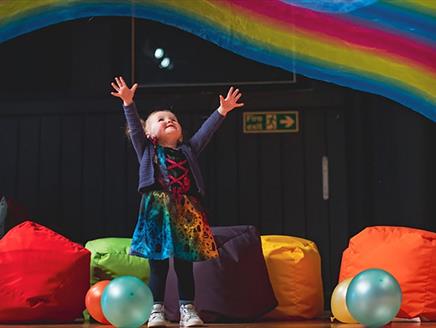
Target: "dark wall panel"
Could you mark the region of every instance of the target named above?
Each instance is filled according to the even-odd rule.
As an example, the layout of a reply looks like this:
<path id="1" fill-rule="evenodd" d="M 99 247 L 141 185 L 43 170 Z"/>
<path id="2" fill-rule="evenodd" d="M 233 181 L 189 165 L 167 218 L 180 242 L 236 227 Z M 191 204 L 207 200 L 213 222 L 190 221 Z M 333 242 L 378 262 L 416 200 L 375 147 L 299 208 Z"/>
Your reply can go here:
<path id="1" fill-rule="evenodd" d="M 105 175 L 105 147 L 106 143 L 105 132 L 105 122 L 104 115 L 94 115 L 86 115 L 84 130 L 84 135 L 83 152 L 84 156 L 83 167 L 83 191 L 82 198 L 83 214 L 81 218 L 85 236 L 90 239 L 105 236 L 105 221 L 104 217 L 105 207 L 104 197 Z"/>
<path id="2" fill-rule="evenodd" d="M 78 115 L 65 115 L 61 120 L 61 137 L 62 146 L 60 154 L 60 166 L 59 170 L 60 182 L 60 219 L 61 224 L 59 227 L 61 233 L 66 235 L 75 240 L 83 240 L 84 237 L 83 232 L 82 218 L 83 212 L 82 202 L 83 182 L 83 163 L 84 159 L 83 154 L 84 137 L 83 139 L 84 126 L 82 117 Z"/>
<path id="3" fill-rule="evenodd" d="M 240 136 L 238 145 L 239 151 L 238 169 L 239 175 L 238 179 L 240 183 L 238 187 L 240 196 L 238 217 L 237 218 L 237 224 L 250 224 L 259 227 L 261 226 L 261 195 L 262 193 L 260 188 L 261 184 L 261 173 L 260 138 L 258 135 L 248 134 L 244 134 Z"/>
<path id="4" fill-rule="evenodd" d="M 57 229 L 62 221 L 61 202 L 60 169 L 60 164 L 63 142 L 61 135 L 61 118 L 58 116 L 51 115 L 41 117 L 41 128 L 39 144 L 40 150 L 39 181 L 39 185 L 38 196 L 39 200 L 38 217 L 44 217 L 48 225 Z"/>
<path id="5" fill-rule="evenodd" d="M 0 147 L 1 151 L 0 170 L 0 184 L 1 188 L 0 193 L 1 193 L 15 197 L 17 192 L 17 158 L 19 151 L 19 119 L 16 117 L 7 117 L 1 117 L 0 122 Z"/>
<path id="6" fill-rule="evenodd" d="M 236 125 L 236 116 L 229 116 L 217 134 L 214 157 L 215 161 L 215 169 L 214 186 L 211 187 L 215 189 L 214 206 L 214 215 L 216 222 L 220 222 L 221 225 L 234 225 L 236 214 L 238 213 L 239 205 L 238 182 L 237 143 L 237 138 L 235 133 Z"/>
<path id="7" fill-rule="evenodd" d="M 260 227 L 265 234 L 280 234 L 283 226 L 283 209 L 282 188 L 283 182 L 281 178 L 282 160 L 280 145 L 280 134 L 266 134 L 260 138 L 259 144 L 259 157 L 254 161 L 259 161 L 259 184 L 258 186 L 260 194 L 259 205 L 261 218 Z"/>
<path id="8" fill-rule="evenodd" d="M 126 189 L 126 145 L 123 133 L 124 120 L 121 113 L 106 115 L 105 122 L 105 146 L 104 169 L 104 189 L 103 193 L 104 197 L 104 207 L 103 216 L 105 231 L 106 235 L 119 236 L 125 235 L 126 229 L 126 224 L 124 216 L 126 212 L 125 208 L 127 200 Z"/>
<path id="9" fill-rule="evenodd" d="M 281 136 L 281 155 L 282 161 L 281 178 L 283 187 L 282 191 L 283 213 L 283 234 L 294 235 L 292 236 L 306 237 L 306 228 L 305 207 L 303 206 L 305 199 L 305 172 L 303 152 L 303 133 L 290 134 L 285 134 Z"/>
<path id="10" fill-rule="evenodd" d="M 26 199 L 26 206 L 32 214 L 37 212 L 39 198 L 38 191 L 40 180 L 39 174 L 40 158 L 40 149 L 39 145 L 40 131 L 40 117 L 36 116 L 29 116 L 21 119 L 19 125 L 18 153 L 16 165 L 17 165 L 17 197 L 21 199 Z"/>

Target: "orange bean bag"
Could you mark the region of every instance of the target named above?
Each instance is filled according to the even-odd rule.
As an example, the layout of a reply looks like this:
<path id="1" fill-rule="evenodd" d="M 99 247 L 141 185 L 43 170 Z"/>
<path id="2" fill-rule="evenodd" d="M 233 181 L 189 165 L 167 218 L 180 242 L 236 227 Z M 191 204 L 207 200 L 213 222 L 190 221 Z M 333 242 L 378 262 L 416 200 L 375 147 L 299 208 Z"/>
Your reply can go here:
<path id="1" fill-rule="evenodd" d="M 436 320 L 436 233 L 407 227 L 376 226 L 367 228 L 352 238 L 347 249 L 343 253 L 340 275 L 340 281 L 353 276 L 366 269 L 373 268 L 383 269 L 391 273 L 398 281 L 402 290 L 403 298 L 398 317 L 408 318 L 419 317 L 431 320 Z"/>
<path id="2" fill-rule="evenodd" d="M 89 288 L 90 266 L 90 252 L 80 245 L 75 243 L 47 228 L 31 221 L 26 221 L 10 230 L 0 241 L 0 323 L 34 323 L 38 322 L 51 323 L 71 322 L 82 316 L 82 312 L 85 308 L 85 295 Z"/>
<path id="3" fill-rule="evenodd" d="M 316 244 L 312 241 L 296 237 L 280 235 L 266 235 L 261 236 L 262 248 L 270 280 L 276 297 L 278 302 L 278 306 L 264 317 L 266 319 L 278 320 L 301 319 L 312 319 L 322 315 L 324 308 L 323 287 L 321 273 L 321 259 Z"/>

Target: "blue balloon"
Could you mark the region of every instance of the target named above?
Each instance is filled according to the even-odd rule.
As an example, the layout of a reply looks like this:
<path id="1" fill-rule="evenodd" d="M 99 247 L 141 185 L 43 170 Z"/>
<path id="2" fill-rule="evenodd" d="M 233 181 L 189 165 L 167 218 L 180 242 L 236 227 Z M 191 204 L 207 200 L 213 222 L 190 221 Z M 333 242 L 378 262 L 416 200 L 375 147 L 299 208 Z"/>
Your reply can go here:
<path id="1" fill-rule="evenodd" d="M 353 318 L 362 324 L 369 327 L 380 327 L 390 322 L 397 314 L 400 308 L 402 299 L 402 294 L 400 286 L 397 280 L 389 273 L 380 269 L 370 269 L 361 272 L 353 278 L 348 287 L 346 298 L 346 303 L 349 311 Z"/>
<path id="2" fill-rule="evenodd" d="M 153 303 L 153 297 L 151 292 L 147 285 L 141 280 L 132 276 L 122 276 L 112 280 L 105 288 L 101 300 L 101 305 L 103 313 L 106 318 L 113 326 L 123 328 L 130 328 L 139 327 L 147 321 L 149 317 Z"/>

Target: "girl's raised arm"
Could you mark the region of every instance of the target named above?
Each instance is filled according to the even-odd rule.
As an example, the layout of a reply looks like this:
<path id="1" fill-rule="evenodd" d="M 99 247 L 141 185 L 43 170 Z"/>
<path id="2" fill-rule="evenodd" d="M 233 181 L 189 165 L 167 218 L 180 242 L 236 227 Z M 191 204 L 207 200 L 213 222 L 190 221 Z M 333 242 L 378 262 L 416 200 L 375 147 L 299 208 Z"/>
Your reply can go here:
<path id="1" fill-rule="evenodd" d="M 147 141 L 143 126 L 140 119 L 133 99 L 138 85 L 136 83 L 130 88 L 128 87 L 123 78 L 124 77 L 115 77 L 115 82 L 110 83 L 116 92 L 111 92 L 112 95 L 119 98 L 123 101 L 123 106 L 126 119 L 128 127 L 129 134 L 132 141 L 133 146 L 137 154 L 138 160 L 140 161 L 144 153 L 145 145 Z"/>
<path id="2" fill-rule="evenodd" d="M 235 108 L 241 107 L 245 104 L 241 103 L 238 103 L 238 101 L 242 95 L 239 91 L 239 89 L 234 89 L 232 86 L 228 91 L 226 98 L 221 95 L 219 97 L 220 101 L 220 105 L 216 111 L 207 119 L 189 141 L 190 144 L 194 153 L 199 154 L 209 142 L 214 133 L 218 129 L 227 113 L 231 111 Z"/>

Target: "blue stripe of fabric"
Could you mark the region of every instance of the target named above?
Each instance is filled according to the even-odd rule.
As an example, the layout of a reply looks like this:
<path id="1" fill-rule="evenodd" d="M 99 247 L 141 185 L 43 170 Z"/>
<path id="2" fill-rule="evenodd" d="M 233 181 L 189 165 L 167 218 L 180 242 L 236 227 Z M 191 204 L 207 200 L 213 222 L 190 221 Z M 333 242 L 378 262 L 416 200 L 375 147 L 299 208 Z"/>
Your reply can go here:
<path id="1" fill-rule="evenodd" d="M 368 6 L 374 3 L 379 0 L 338 0 L 334 1 L 330 0 L 279 0 L 288 4 L 297 6 L 320 12 L 337 13 L 343 13 L 350 12 L 362 7 Z"/>
<path id="2" fill-rule="evenodd" d="M 434 47 L 436 43 L 435 33 L 436 29 L 436 18 L 425 14 L 385 3 L 379 2 L 370 6 L 358 9 L 344 16 L 360 20 L 362 23 L 382 29 L 394 32 L 401 35 L 406 35 L 411 38 L 420 40 Z"/>

